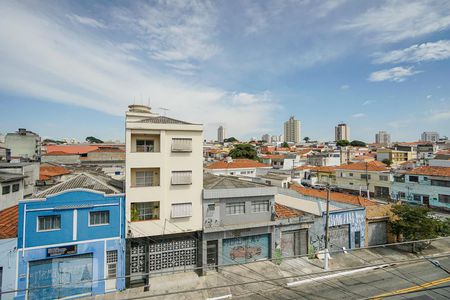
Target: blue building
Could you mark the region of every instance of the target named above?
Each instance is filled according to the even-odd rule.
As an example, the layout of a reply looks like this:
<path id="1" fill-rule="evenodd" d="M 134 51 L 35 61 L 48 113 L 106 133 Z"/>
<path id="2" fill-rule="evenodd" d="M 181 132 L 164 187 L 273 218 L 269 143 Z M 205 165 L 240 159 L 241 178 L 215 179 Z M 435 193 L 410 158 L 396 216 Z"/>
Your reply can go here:
<path id="1" fill-rule="evenodd" d="M 51 299 L 76 297 L 101 294 L 125 289 L 125 255 L 124 220 L 125 196 L 117 189 L 88 174 L 83 173 L 44 191 L 36 194 L 30 199 L 22 200 L 19 205 L 18 248 L 18 278 L 16 299 Z"/>

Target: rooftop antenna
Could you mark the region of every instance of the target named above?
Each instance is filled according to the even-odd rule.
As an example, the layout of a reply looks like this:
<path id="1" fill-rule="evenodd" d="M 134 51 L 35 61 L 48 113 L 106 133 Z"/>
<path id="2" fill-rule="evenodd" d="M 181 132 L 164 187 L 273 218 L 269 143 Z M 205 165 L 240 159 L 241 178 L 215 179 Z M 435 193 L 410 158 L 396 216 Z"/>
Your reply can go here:
<path id="1" fill-rule="evenodd" d="M 163 111 L 163 116 L 166 116 L 166 112 L 170 110 L 168 108 L 160 107 L 158 108 Z"/>

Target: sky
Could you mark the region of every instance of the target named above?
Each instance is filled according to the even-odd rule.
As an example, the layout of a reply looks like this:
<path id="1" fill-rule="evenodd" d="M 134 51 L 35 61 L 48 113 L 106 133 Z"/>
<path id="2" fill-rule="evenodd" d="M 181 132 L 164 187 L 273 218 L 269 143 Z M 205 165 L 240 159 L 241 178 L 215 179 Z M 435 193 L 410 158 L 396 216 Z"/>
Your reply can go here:
<path id="1" fill-rule="evenodd" d="M 6 1 L 0 1 L 0 133 L 11 132 L 22 126 L 47 138 L 76 138 L 80 140 L 92 135 L 105 140 L 115 139 L 124 140 L 124 116 L 129 104 L 150 104 L 153 112 L 191 122 L 204 124 L 205 139 L 216 138 L 218 125 L 226 126 L 227 136 L 247 139 L 265 134 L 282 135 L 283 122 L 293 115 L 302 122 L 302 137 L 325 141 L 334 139 L 334 126 L 341 121 L 350 126 L 351 138 L 373 143 L 375 133 L 381 130 L 389 131 L 394 141 L 416 141 L 423 131 L 434 131 L 450 136 L 450 1 L 414 1 L 308 0 L 150 1 Z"/>

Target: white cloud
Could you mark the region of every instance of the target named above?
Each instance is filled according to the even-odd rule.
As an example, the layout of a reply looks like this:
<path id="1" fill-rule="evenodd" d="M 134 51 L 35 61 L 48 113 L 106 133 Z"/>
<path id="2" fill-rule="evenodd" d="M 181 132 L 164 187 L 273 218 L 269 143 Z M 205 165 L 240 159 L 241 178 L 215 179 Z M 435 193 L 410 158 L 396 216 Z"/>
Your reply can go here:
<path id="1" fill-rule="evenodd" d="M 66 15 L 71 21 L 96 28 L 106 28 L 106 25 L 99 21 L 95 19 L 87 17 L 81 16 L 74 14 L 69 14 L 67 15 Z"/>
<path id="2" fill-rule="evenodd" d="M 403 62 L 414 63 L 426 61 L 433 61 L 442 60 L 450 58 L 450 40 L 441 40 L 437 42 L 433 42 L 418 44 L 416 44 L 404 49 L 392 51 L 387 53 L 379 53 L 374 56 L 378 57 L 373 61 L 378 64 L 385 63 L 401 63 Z"/>
<path id="3" fill-rule="evenodd" d="M 351 116 L 354 118 L 363 118 L 367 116 L 365 113 L 356 113 Z"/>
<path id="4" fill-rule="evenodd" d="M 427 114 L 429 118 L 433 121 L 443 121 L 450 120 L 450 110 L 441 110 L 437 111 L 429 111 Z"/>
<path id="5" fill-rule="evenodd" d="M 340 89 L 342 90 L 346 90 L 350 88 L 350 86 L 348 85 L 341 85 Z"/>
<path id="6" fill-rule="evenodd" d="M 370 74 L 368 80 L 374 82 L 386 81 L 401 82 L 406 80 L 406 78 L 422 72 L 423 71 L 414 70 L 414 68 L 412 67 L 394 67 L 394 68 L 377 71 Z"/>
<path id="7" fill-rule="evenodd" d="M 443 30 L 450 27 L 450 2 L 437 0 L 425 1 L 387 1 L 383 3 L 377 2 L 378 6 L 369 8 L 363 13 L 337 27 L 338 30 L 354 30 L 366 37 L 368 42 L 373 43 L 389 43 L 401 41 L 410 38 L 416 38 L 423 35 Z"/>
<path id="8" fill-rule="evenodd" d="M 94 37 L 82 35 L 56 22 L 52 16 L 45 17 L 19 2 L 0 2 L 0 64 L 4 75 L 0 83 L 0 90 L 7 91 L 47 101 L 51 101 L 90 108 L 101 112 L 123 117 L 127 105 L 131 103 L 134 96 L 141 95 L 145 98 L 150 97 L 153 109 L 162 106 L 170 109 L 170 116 L 188 121 L 204 123 L 207 136 L 214 136 L 216 128 L 211 128 L 211 124 L 221 122 L 225 124 L 229 133 L 239 137 L 260 134 L 258 127 L 264 128 L 273 127 L 274 113 L 279 107 L 268 92 L 254 93 L 231 92 L 217 87 L 211 88 L 206 83 L 182 81 L 163 74 L 141 63 L 137 63 L 124 58 L 123 51 L 110 42 L 103 43 Z M 191 67 L 185 64 L 186 70 Z"/>
<path id="9" fill-rule="evenodd" d="M 377 101 L 371 100 L 367 100 L 363 102 L 362 105 L 364 106 L 372 104 L 376 102 Z"/>
<path id="10" fill-rule="evenodd" d="M 427 99 L 431 99 L 432 97 L 432 95 L 427 95 L 426 97 Z"/>

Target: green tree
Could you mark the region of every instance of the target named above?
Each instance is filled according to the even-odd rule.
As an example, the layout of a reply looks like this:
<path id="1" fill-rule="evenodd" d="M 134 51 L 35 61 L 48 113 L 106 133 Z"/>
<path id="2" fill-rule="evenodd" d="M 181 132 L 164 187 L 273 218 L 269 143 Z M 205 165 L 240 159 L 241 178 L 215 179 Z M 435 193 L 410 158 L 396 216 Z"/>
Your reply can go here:
<path id="1" fill-rule="evenodd" d="M 385 158 L 387 159 L 383 159 L 382 162 L 383 163 L 389 167 L 392 165 L 393 161 L 389 159 Z"/>
<path id="2" fill-rule="evenodd" d="M 362 141 L 357 140 L 353 140 L 350 144 L 351 146 L 358 147 L 366 147 L 366 143 Z"/>
<path id="3" fill-rule="evenodd" d="M 307 143 L 309 142 L 310 138 L 309 137 L 305 137 L 303 140 Z"/>
<path id="4" fill-rule="evenodd" d="M 238 144 L 229 152 L 229 156 L 233 158 L 233 159 L 240 158 L 244 158 L 256 160 L 257 158 L 257 153 L 254 147 L 250 144 Z"/>
<path id="5" fill-rule="evenodd" d="M 289 144 L 287 142 L 283 142 L 281 145 L 281 147 L 285 148 L 289 148 Z"/>
<path id="6" fill-rule="evenodd" d="M 336 145 L 342 147 L 348 146 L 350 143 L 348 140 L 340 140 L 336 142 Z"/>
<path id="7" fill-rule="evenodd" d="M 90 143 L 103 143 L 103 141 L 97 138 L 92 136 L 87 136 L 85 140 Z"/>
<path id="8" fill-rule="evenodd" d="M 392 233 L 397 235 L 398 237 L 402 236 L 405 241 L 411 241 L 435 238 L 439 236 L 446 236 L 450 234 L 449 220 L 443 221 L 435 218 L 429 214 L 431 210 L 429 208 L 422 206 L 412 206 L 404 204 L 395 205 L 391 208 L 394 215 L 393 221 L 389 221 Z"/>
<path id="9" fill-rule="evenodd" d="M 224 142 L 228 142 L 232 143 L 233 142 L 237 142 L 238 140 L 234 137 L 230 137 L 225 139 L 224 138 Z"/>

